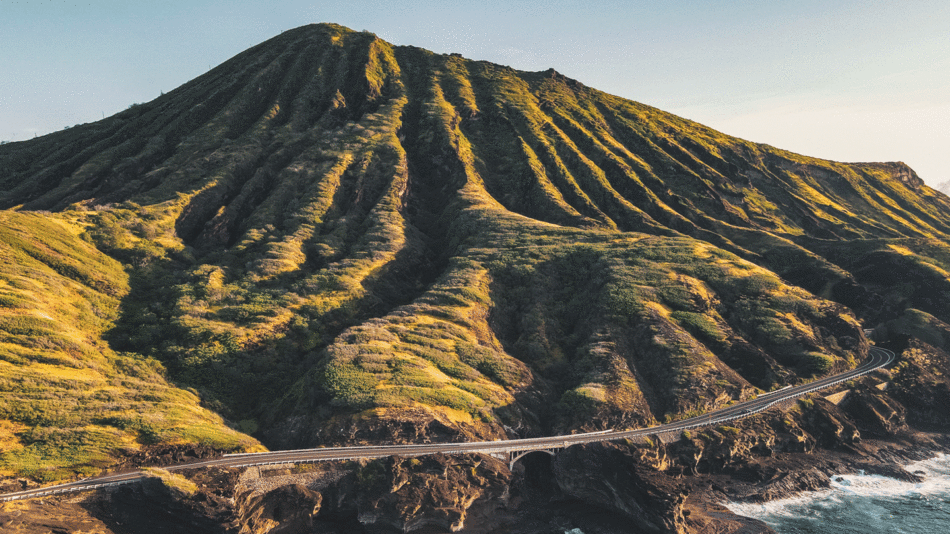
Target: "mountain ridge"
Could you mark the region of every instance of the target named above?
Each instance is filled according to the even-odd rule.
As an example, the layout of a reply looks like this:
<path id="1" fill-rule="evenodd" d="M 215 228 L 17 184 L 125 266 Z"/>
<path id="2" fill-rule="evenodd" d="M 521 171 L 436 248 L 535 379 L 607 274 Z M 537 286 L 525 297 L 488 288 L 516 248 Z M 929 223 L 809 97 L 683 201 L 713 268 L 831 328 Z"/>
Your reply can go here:
<path id="1" fill-rule="evenodd" d="M 190 406 L 224 415 L 216 431 L 249 433 L 273 448 L 369 442 L 514 437 L 613 426 L 635 426 L 700 412 L 785 384 L 853 366 L 868 350 L 861 322 L 902 331 L 941 330 L 950 319 L 945 300 L 950 293 L 950 199 L 932 190 L 904 163 L 836 163 L 737 139 L 666 112 L 591 89 L 552 70 L 532 73 L 390 43 L 335 25 L 313 25 L 291 30 L 244 52 L 171 92 L 103 120 L 0 148 L 0 205 L 10 217 L 45 217 L 69 228 L 77 241 L 121 263 L 130 288 L 106 332 L 93 334 L 111 351 L 156 362 L 172 386 L 194 391 Z M 53 439 L 29 441 L 23 428 L 60 428 L 48 418 L 6 412 L 11 451 L 52 446 L 51 463 L 62 462 Z M 104 421 L 136 446 L 165 430 Z M 12 386 L 3 391 L 7 400 L 37 404 Z M 36 350 L 7 328 L 18 354 Z M 255 447 L 254 440 L 242 438 L 219 447 Z"/>

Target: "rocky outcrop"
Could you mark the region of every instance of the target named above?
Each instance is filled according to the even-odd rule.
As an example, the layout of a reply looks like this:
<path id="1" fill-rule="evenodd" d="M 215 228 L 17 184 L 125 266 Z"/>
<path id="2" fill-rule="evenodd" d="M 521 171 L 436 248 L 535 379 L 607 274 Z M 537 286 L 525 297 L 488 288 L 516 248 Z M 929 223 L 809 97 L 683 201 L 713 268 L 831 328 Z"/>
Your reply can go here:
<path id="1" fill-rule="evenodd" d="M 335 498 L 337 503 L 347 500 L 346 495 L 356 503 L 359 522 L 365 525 L 388 526 L 403 532 L 413 532 L 428 526 L 455 532 L 463 529 L 471 508 L 481 506 L 505 506 L 511 474 L 504 463 L 494 458 L 476 455 L 448 456 L 440 454 L 418 458 L 391 458 L 370 462 L 358 469 L 350 484 L 340 486 Z"/>
<path id="2" fill-rule="evenodd" d="M 321 510 L 322 498 L 321 494 L 300 485 L 290 485 L 277 488 L 263 495 L 243 494 L 235 498 L 236 503 L 235 510 L 240 527 L 239 534 L 285 534 L 312 531 L 313 520 Z"/>
<path id="3" fill-rule="evenodd" d="M 880 436 L 893 435 L 899 430 L 905 427 L 905 409 L 897 402 L 888 398 L 878 390 L 866 386 L 862 386 L 851 393 L 844 404 L 844 408 L 865 433 Z"/>
<path id="4" fill-rule="evenodd" d="M 806 429 L 818 442 L 823 448 L 832 449 L 853 444 L 861 439 L 861 434 L 856 425 L 849 420 L 848 415 L 844 413 L 834 404 L 822 398 L 818 398 L 813 400 L 811 405 L 804 411 L 802 419 Z"/>
<path id="5" fill-rule="evenodd" d="M 20 503 L 15 506 L 8 504 L 0 504 L 0 532 L 22 534 L 40 534 L 81 532 L 92 534 L 107 534 L 120 532 L 109 527 L 115 524 L 97 517 L 94 512 L 90 512 L 88 503 L 68 502 L 74 500 L 61 497 Z"/>
<path id="6" fill-rule="evenodd" d="M 137 449 L 129 451 L 119 464 L 121 466 L 134 466 L 138 467 L 149 466 L 165 466 L 183 463 L 199 459 L 204 459 L 219 456 L 223 452 L 209 446 L 201 444 L 158 444 L 156 445 L 145 445 Z"/>
<path id="7" fill-rule="evenodd" d="M 341 476 L 325 477 L 317 470 L 309 477 L 302 475 L 294 476 L 296 482 L 274 488 L 269 485 L 244 485 L 241 493 L 235 497 L 234 518 L 230 524 L 244 534 L 310 532 L 322 525 L 346 525 L 346 531 L 384 531 L 413 532 L 423 529 L 448 532 L 482 532 L 491 526 L 495 510 L 507 506 L 512 476 L 505 463 L 489 456 L 473 455 L 446 456 L 440 454 L 418 458 L 391 458 L 342 464 L 333 470 L 345 471 Z M 476 526 L 469 525 L 469 517 L 476 517 Z M 289 470 L 277 469 L 278 475 Z"/>
<path id="8" fill-rule="evenodd" d="M 230 500 L 203 490 L 189 496 L 168 487 L 155 477 L 138 484 L 123 486 L 95 495 L 95 499 L 88 506 L 95 516 L 112 526 L 115 533 L 130 532 L 146 534 L 164 532 L 194 532 L 211 533 L 224 532 L 230 518 L 231 508 Z"/>
<path id="9" fill-rule="evenodd" d="M 950 389 L 947 379 L 950 374 L 950 355 L 945 351 L 915 339 L 911 339 L 908 348 L 901 353 L 901 361 L 893 372 L 892 386 L 887 396 L 898 401 L 906 410 L 905 416 L 908 423 L 934 429 L 946 429 L 950 427 Z"/>
<path id="10" fill-rule="evenodd" d="M 758 484 L 745 486 L 733 496 L 737 499 L 756 502 L 765 502 L 790 496 L 806 491 L 813 491 L 829 487 L 830 483 L 828 475 L 814 468 L 797 471 L 790 471 L 782 469 L 774 470 L 770 479 Z"/>
<path id="11" fill-rule="evenodd" d="M 906 482 L 917 483 L 924 481 L 924 477 L 918 474 L 909 472 L 899 465 L 867 463 L 855 464 L 856 468 L 868 474 L 877 475 L 894 479 Z"/>
<path id="12" fill-rule="evenodd" d="M 813 437 L 800 427 L 798 420 L 786 414 L 779 417 L 775 417 L 769 426 L 773 429 L 775 436 L 774 446 L 770 449 L 773 452 L 809 452 L 813 450 L 815 446 L 815 441 Z"/>
<path id="13" fill-rule="evenodd" d="M 626 446 L 607 443 L 571 447 L 560 452 L 557 456 L 554 470 L 558 487 L 564 494 L 594 506 L 605 507 L 631 519 L 638 529 L 647 532 L 680 532 L 684 530 L 683 504 L 688 494 L 688 490 L 671 479 L 636 462 L 637 455 Z"/>

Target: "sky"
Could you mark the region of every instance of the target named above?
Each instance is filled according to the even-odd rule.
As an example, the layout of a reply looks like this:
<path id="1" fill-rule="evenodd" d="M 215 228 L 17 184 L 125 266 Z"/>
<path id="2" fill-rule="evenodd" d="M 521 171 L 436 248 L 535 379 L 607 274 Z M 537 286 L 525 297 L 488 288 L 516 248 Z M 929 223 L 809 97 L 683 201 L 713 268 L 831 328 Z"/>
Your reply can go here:
<path id="1" fill-rule="evenodd" d="M 323 1 L 155 0 L 0 0 L 0 141 L 21 141 L 77 124 L 95 121 L 173 89 L 246 49 L 293 27 L 318 22 L 333 22 L 374 33 L 393 44 L 418 46 L 440 53 L 460 53 L 469 59 L 486 60 L 529 71 L 552 68 L 589 86 L 666 110 L 735 136 L 816 157 L 840 161 L 905 161 L 931 186 L 950 181 L 950 4 L 947 0 L 862 1 L 852 0 L 597 1 L 551 0 L 412 1 L 350 0 Z"/>

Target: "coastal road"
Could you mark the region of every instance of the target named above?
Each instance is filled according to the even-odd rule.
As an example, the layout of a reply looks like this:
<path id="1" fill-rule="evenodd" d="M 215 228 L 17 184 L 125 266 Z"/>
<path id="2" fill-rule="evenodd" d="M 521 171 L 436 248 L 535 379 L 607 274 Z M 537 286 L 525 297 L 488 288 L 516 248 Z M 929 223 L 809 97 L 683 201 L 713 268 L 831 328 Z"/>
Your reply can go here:
<path id="1" fill-rule="evenodd" d="M 620 431 L 610 430 L 580 434 L 483 442 L 439 443 L 320 448 L 258 453 L 231 454 L 212 459 L 192 462 L 165 467 L 166 471 L 174 471 L 212 467 L 243 467 L 274 464 L 305 463 L 324 461 L 397 456 L 409 457 L 440 453 L 448 454 L 479 453 L 512 456 L 529 451 L 552 450 L 580 444 L 676 433 L 695 428 L 719 425 L 763 411 L 777 404 L 799 398 L 807 394 L 865 375 L 894 361 L 894 353 L 886 349 L 871 346 L 867 360 L 855 369 L 808 383 L 763 394 L 756 398 L 699 416 L 647 428 Z M 146 476 L 138 469 L 95 477 L 59 485 L 0 495 L 0 501 L 10 501 L 92 489 L 136 482 Z"/>

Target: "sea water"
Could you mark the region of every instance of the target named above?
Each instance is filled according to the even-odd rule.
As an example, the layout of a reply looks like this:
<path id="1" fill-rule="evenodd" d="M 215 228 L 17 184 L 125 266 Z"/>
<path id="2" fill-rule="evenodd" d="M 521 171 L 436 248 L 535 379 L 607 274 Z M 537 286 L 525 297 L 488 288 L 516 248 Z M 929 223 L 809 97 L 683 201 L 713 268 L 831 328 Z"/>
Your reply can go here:
<path id="1" fill-rule="evenodd" d="M 882 534 L 886 533 L 929 534 L 950 534 L 950 456 L 943 454 L 931 459 L 905 465 L 905 470 L 924 476 L 924 481 L 917 483 L 900 481 L 882 476 L 860 474 L 832 476 L 830 489 L 806 493 L 797 497 L 760 504 L 742 503 L 731 503 L 726 506 L 735 513 L 763 520 L 780 534 Z"/>

